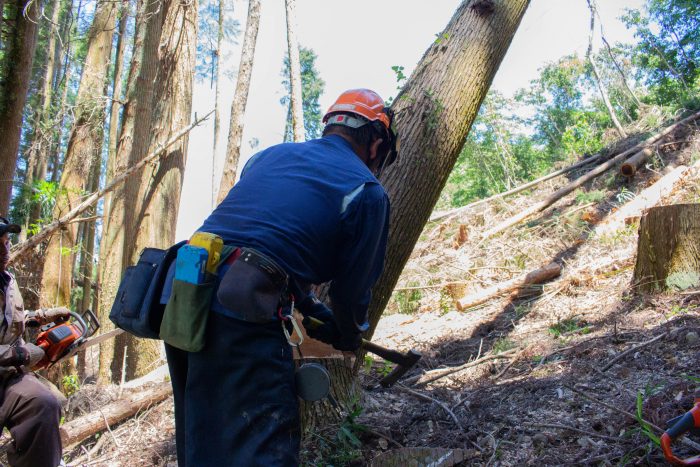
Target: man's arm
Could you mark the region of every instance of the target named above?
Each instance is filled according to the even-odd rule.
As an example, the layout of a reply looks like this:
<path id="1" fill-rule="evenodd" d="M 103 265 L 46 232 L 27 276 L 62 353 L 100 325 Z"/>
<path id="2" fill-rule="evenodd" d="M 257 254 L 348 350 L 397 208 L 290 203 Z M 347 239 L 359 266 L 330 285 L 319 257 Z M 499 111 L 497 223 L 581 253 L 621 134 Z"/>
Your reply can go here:
<path id="1" fill-rule="evenodd" d="M 389 200 L 384 190 L 379 184 L 369 183 L 348 203 L 342 217 L 343 236 L 337 274 L 330 287 L 329 295 L 331 299 L 334 318 L 341 335 L 345 339 L 353 339 L 359 342 L 359 334 L 368 329 L 367 312 L 371 296 L 371 289 L 379 277 L 383 269 L 387 241 L 389 220 Z"/>

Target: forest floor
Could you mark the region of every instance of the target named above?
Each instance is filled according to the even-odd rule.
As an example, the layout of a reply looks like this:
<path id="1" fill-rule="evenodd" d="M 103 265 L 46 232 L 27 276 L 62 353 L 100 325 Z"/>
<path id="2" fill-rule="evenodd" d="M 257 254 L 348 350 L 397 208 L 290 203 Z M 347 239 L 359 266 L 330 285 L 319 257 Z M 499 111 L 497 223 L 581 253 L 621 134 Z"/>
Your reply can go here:
<path id="1" fill-rule="evenodd" d="M 693 164 L 700 156 L 700 131 L 680 131 L 632 181 L 609 172 L 579 189 L 542 214 L 487 241 L 479 241 L 481 232 L 532 204 L 568 181 L 562 177 L 532 191 L 503 201 L 495 201 L 440 223 L 428 224 L 405 269 L 390 306 L 380 322 L 373 340 L 391 348 L 420 350 L 424 357 L 399 385 L 385 390 L 376 383 L 387 368 L 380 360 L 366 359 L 361 376 L 363 395 L 351 415 L 308 438 L 301 451 L 306 465 L 575 465 L 663 464 L 663 458 L 653 439 L 661 433 L 640 421 L 638 416 L 664 429 L 666 421 L 691 409 L 695 390 L 700 388 L 700 291 L 650 296 L 633 295 L 630 288 L 637 242 L 636 223 L 606 235 L 594 235 L 595 226 L 674 166 Z M 103 434 L 101 442 L 93 438 L 65 453 L 70 465 L 175 465 L 173 407 L 170 399 Z M 455 311 L 454 299 L 543 266 L 554 260 L 563 266 L 562 276 L 523 295 L 498 298 L 466 311 Z M 86 385 L 71 400 L 72 408 L 67 418 L 95 409 L 115 396 Z M 694 178 L 686 178 L 662 204 L 700 202 L 700 182 L 696 171 Z M 391 463 L 388 459 L 399 453 L 415 453 L 419 447 L 425 461 Z M 471 362 L 473 366 L 427 382 L 439 370 Z"/>

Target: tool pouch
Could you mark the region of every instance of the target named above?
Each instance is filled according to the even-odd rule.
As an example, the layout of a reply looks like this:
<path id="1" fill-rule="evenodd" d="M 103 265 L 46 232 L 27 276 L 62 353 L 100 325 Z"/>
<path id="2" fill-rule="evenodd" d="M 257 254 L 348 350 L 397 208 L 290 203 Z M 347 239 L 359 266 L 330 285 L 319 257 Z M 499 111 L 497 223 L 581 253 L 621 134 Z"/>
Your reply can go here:
<path id="1" fill-rule="evenodd" d="M 245 321 L 255 323 L 269 323 L 277 318 L 277 312 L 287 288 L 289 278 L 286 272 L 272 259 L 252 248 L 242 248 L 241 255 L 231 266 L 224 276 L 218 289 L 217 298 L 222 305 L 233 312 Z"/>
<path id="2" fill-rule="evenodd" d="M 203 349 L 205 342 L 205 334 L 212 301 L 217 282 L 217 275 L 205 273 L 203 282 L 196 284 L 177 279 L 173 279 L 172 291 L 166 307 L 160 327 L 160 336 L 163 341 L 176 348 L 190 352 L 197 352 Z M 221 261 L 225 261 L 235 250 L 232 246 L 224 246 L 221 255 Z"/>
<path id="3" fill-rule="evenodd" d="M 109 317 L 116 326 L 138 337 L 157 339 L 165 306 L 161 304 L 159 299 L 165 280 L 169 266 L 175 259 L 178 249 L 187 242 L 181 242 L 165 250 L 154 248 L 145 248 L 142 253 L 136 265 L 127 268 L 119 286 Z"/>

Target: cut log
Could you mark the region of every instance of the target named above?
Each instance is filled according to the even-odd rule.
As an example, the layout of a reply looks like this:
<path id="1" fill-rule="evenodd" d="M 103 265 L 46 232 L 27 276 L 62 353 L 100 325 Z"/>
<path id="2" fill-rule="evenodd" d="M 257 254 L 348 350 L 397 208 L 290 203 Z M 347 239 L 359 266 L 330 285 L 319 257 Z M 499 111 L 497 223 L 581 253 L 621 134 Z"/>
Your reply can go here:
<path id="1" fill-rule="evenodd" d="M 630 156 L 638 152 L 649 145 L 654 144 L 661 139 L 674 131 L 681 126 L 700 118 L 700 111 L 676 123 L 669 126 L 662 131 L 651 136 L 639 144 L 621 153 L 604 163 L 599 165 L 589 172 L 551 194 L 544 200 L 534 205 L 507 219 L 498 225 L 484 233 L 482 239 L 487 239 L 521 222 L 537 213 L 542 211 L 587 182 L 595 178 Z"/>
<path id="2" fill-rule="evenodd" d="M 102 408 L 66 423 L 60 427 L 61 438 L 64 448 L 72 446 L 101 431 L 134 415 L 139 412 L 163 401 L 172 394 L 171 382 L 164 382 L 150 388 L 133 393 L 126 398 L 115 401 Z"/>
<path id="3" fill-rule="evenodd" d="M 622 164 L 620 168 L 620 173 L 625 176 L 630 178 L 634 176 L 639 168 L 656 152 L 657 145 L 653 145 L 655 146 L 645 148 L 633 155 Z"/>
<path id="4" fill-rule="evenodd" d="M 677 183 L 683 179 L 690 169 L 684 165 L 676 168 L 649 187 L 644 190 L 633 199 L 612 214 L 603 222 L 597 225 L 595 229 L 595 235 L 599 236 L 611 233 L 623 227 L 628 223 L 639 218 L 644 210 L 657 205 L 663 198 L 671 193 Z"/>
<path id="5" fill-rule="evenodd" d="M 635 290 L 639 292 L 650 293 L 669 290 L 678 291 L 700 286 L 700 203 L 652 207 L 642 217 L 640 223 L 636 263 L 633 277 Z"/>
<path id="6" fill-rule="evenodd" d="M 529 285 L 540 284 L 553 278 L 558 276 L 561 272 L 561 267 L 558 263 L 552 262 L 546 266 L 515 278 L 505 282 L 500 283 L 474 294 L 463 297 L 455 302 L 457 309 L 461 311 L 481 304 L 493 298 Z"/>
<path id="7" fill-rule="evenodd" d="M 462 449 L 428 448 L 423 447 L 421 448 L 403 448 L 382 453 L 373 459 L 370 464 L 371 467 L 394 467 L 417 466 L 434 466 L 447 467 L 461 465 L 473 459 L 475 451 L 467 451 Z"/>

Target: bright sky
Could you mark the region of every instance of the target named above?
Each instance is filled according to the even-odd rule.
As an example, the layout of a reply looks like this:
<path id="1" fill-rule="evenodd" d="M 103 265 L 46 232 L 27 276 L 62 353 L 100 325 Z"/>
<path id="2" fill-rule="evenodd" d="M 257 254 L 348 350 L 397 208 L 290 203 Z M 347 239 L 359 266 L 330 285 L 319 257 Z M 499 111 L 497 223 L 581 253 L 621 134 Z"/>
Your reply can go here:
<path id="1" fill-rule="evenodd" d="M 340 93 L 349 88 L 365 87 L 375 90 L 385 99 L 397 95 L 393 65 L 404 65 L 406 75 L 413 70 L 425 51 L 450 20 L 461 0 L 296 0 L 298 43 L 314 50 L 318 56 L 316 67 L 326 84 L 324 95 L 320 99 L 322 109 L 326 109 Z M 510 95 L 536 77 L 538 68 L 565 55 L 575 52 L 584 55 L 588 44 L 589 14 L 585 0 L 533 0 L 493 82 L 493 88 Z M 286 46 L 285 0 L 263 0 L 261 10 L 261 19 L 250 91 L 245 118 L 241 162 L 246 160 L 255 152 L 248 143 L 255 137 L 260 141 L 259 150 L 282 141 L 287 110 L 278 102 L 284 93 L 280 74 Z M 191 132 L 177 231 L 177 239 L 187 238 L 198 228 L 211 210 L 213 118 Z M 633 37 L 617 19 L 627 8 L 641 8 L 645 0 L 601 0 L 597 3 L 609 43 L 633 41 Z M 217 157 L 215 186 L 217 190 L 224 157 L 230 109 L 236 81 L 226 80 L 221 93 L 222 127 Z M 214 108 L 214 93 L 207 82 L 195 86 L 193 109 L 200 117 Z M 235 0 L 234 15 L 244 29 L 248 1 Z M 226 68 L 237 70 L 240 52 L 239 45 L 231 50 L 231 61 Z"/>

